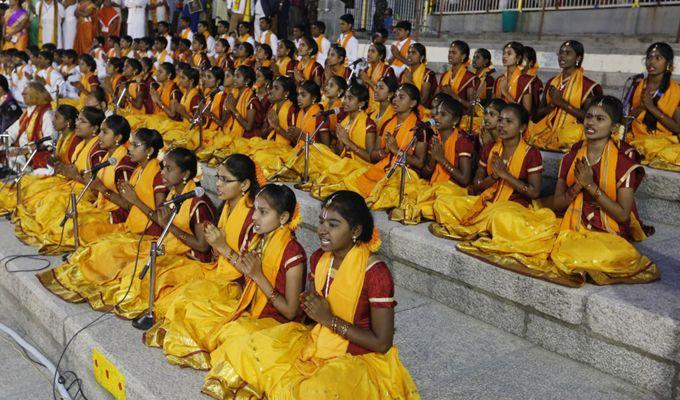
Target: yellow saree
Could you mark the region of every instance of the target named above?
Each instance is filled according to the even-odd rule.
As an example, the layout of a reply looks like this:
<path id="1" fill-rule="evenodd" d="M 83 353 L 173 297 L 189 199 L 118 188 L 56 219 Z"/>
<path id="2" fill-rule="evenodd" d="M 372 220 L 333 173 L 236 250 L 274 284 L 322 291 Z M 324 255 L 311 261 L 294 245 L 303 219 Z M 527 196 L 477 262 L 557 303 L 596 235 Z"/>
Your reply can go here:
<path id="1" fill-rule="evenodd" d="M 400 362 L 397 349 L 393 347 L 385 354 L 373 353 L 354 355 L 348 353 L 349 341 L 320 324 L 310 328 L 298 323 L 287 323 L 232 337 L 223 343 L 215 353 L 220 353 L 223 361 L 215 364 L 208 374 L 202 391 L 214 398 L 251 398 L 290 399 L 327 398 L 330 392 L 337 398 L 378 399 L 420 399 L 417 390 L 408 372 Z M 366 272 L 373 264 L 367 244 L 357 244 L 349 252 L 336 272 L 333 280 L 325 292 L 333 314 L 344 321 L 353 321 L 364 283 Z M 326 280 L 331 272 L 332 254 L 324 253 L 317 266 L 314 280 L 316 292 L 323 297 Z"/>

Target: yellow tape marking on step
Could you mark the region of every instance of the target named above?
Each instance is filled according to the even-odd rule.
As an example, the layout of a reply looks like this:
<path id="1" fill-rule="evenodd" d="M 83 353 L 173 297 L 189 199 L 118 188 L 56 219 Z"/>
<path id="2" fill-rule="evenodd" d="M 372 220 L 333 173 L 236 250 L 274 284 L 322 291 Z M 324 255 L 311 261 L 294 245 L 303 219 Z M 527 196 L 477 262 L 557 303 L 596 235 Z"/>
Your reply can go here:
<path id="1" fill-rule="evenodd" d="M 93 363 L 93 371 L 96 381 L 106 390 L 111 393 L 116 400 L 126 400 L 125 380 L 124 376 L 119 371 L 116 366 L 112 363 L 100 352 L 96 349 L 93 349 L 92 353 Z"/>

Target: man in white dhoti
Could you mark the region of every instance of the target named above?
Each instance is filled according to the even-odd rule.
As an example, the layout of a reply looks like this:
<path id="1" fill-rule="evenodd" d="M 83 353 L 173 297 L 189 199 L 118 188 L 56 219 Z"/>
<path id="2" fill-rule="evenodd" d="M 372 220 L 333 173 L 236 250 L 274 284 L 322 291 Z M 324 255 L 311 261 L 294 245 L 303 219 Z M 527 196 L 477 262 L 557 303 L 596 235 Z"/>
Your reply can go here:
<path id="1" fill-rule="evenodd" d="M 55 0 L 41 0 L 36 6 L 35 11 L 39 21 L 38 46 L 41 46 L 47 43 L 51 43 L 55 45 L 59 48 L 63 48 L 62 23 L 64 16 L 64 7 Z"/>
<path id="2" fill-rule="evenodd" d="M 146 36 L 146 8 L 149 3 L 148 0 L 125 0 L 125 5 L 128 9 L 127 28 L 127 34 L 131 36 L 134 39 L 142 38 Z"/>

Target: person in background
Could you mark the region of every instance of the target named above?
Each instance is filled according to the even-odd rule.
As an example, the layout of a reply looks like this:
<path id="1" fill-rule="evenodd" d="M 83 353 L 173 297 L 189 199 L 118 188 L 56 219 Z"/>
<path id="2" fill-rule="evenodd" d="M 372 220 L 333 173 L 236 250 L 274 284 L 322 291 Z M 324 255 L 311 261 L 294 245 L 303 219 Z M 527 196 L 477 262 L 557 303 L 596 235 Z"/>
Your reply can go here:
<path id="1" fill-rule="evenodd" d="M 388 61 L 394 71 L 397 78 L 401 76 L 402 72 L 406 69 L 408 51 L 412 43 L 411 32 L 412 26 L 409 21 L 399 21 L 395 27 L 394 32 L 396 36 L 396 41 L 390 48 L 391 52 L 391 56 Z"/>
<path id="2" fill-rule="evenodd" d="M 336 43 L 346 49 L 347 61 L 350 64 L 354 62 L 358 57 L 358 41 L 354 35 L 353 31 L 354 19 L 353 15 L 349 14 L 345 14 L 340 17 L 339 27 L 340 27 L 341 34 Z"/>

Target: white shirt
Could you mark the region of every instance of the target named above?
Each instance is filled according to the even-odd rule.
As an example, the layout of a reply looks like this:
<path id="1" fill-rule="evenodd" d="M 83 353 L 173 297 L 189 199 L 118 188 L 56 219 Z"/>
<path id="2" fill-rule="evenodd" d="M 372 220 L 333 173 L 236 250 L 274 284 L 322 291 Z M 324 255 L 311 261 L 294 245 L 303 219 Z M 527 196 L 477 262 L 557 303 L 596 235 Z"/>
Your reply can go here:
<path id="1" fill-rule="evenodd" d="M 52 110 L 47 110 L 42 117 L 42 124 L 41 128 L 42 132 L 42 137 L 52 136 L 53 138 L 58 136 L 58 132 L 55 130 L 53 125 L 54 115 Z M 20 120 L 16 120 L 7 130 L 7 132 L 10 136 L 10 143 L 14 143 L 18 138 L 18 145 L 23 146 L 29 143 L 29 136 L 27 132 L 19 137 L 20 131 Z M 18 156 L 14 158 L 10 158 L 10 163 L 14 169 L 20 169 L 26 162 L 26 157 L 22 156 Z M 44 175 L 48 175 L 53 173 L 50 167 L 34 171 L 36 173 Z M 35 110 L 36 106 L 30 106 L 24 111 L 28 117 Z M 53 147 L 56 143 L 56 140 L 52 141 L 47 141 L 45 145 L 51 144 Z"/>
<path id="2" fill-rule="evenodd" d="M 216 42 L 213 36 L 211 35 L 206 38 L 207 52 L 209 56 L 214 56 L 215 52 L 215 44 Z"/>
<path id="3" fill-rule="evenodd" d="M 23 96 L 22 94 L 24 89 L 28 83 L 32 78 L 34 72 L 34 68 L 30 65 L 24 64 L 14 68 L 9 78 L 10 90 L 13 96 L 19 103 L 23 103 Z M 27 78 L 30 74 L 31 79 Z"/>
<path id="4" fill-rule="evenodd" d="M 354 35 L 348 40 L 348 41 L 345 47 L 347 59 L 349 63 L 354 62 L 358 57 L 358 49 L 359 45 L 358 41 Z M 337 43 L 342 44 L 347 34 L 341 34 L 339 39 Z"/>
<path id="5" fill-rule="evenodd" d="M 267 44 L 271 47 L 272 51 L 273 57 L 275 57 L 277 53 L 278 43 L 278 39 L 276 34 L 270 31 L 266 31 L 268 32 L 261 32 L 259 36 L 258 37 L 258 43 L 263 44 Z M 271 43 L 266 43 L 266 41 L 267 33 L 271 33 L 270 39 L 269 42 Z"/>
<path id="6" fill-rule="evenodd" d="M 56 100 L 57 93 L 60 87 L 64 82 L 63 76 L 57 70 L 50 66 L 49 68 L 38 71 L 37 75 L 44 79 L 46 81 L 45 86 L 48 91 L 54 100 Z"/>
<path id="7" fill-rule="evenodd" d="M 80 98 L 77 89 L 71 84 L 75 82 L 79 82 L 82 76 L 79 66 L 76 65 L 70 72 L 66 73 L 66 68 L 61 68 L 60 72 L 66 81 L 60 86 L 59 93 L 62 98 Z"/>
<path id="8" fill-rule="evenodd" d="M 65 15 L 63 6 L 55 0 L 52 0 L 49 4 L 43 0 L 35 6 L 36 8 L 36 13 L 39 13 L 42 5 L 42 13 L 40 21 L 42 28 L 42 44 L 51 43 L 55 44 L 58 48 L 62 48 L 62 21 Z M 54 8 L 56 2 L 57 8 L 57 21 L 54 21 Z M 56 24 L 56 44 L 53 36 L 55 22 Z"/>
<path id="9" fill-rule="evenodd" d="M 146 36 L 146 10 L 145 8 L 148 4 L 148 0 L 126 0 L 126 7 L 128 7 L 128 15 L 127 26 L 128 34 L 134 39 L 141 38 Z"/>
<path id="10" fill-rule="evenodd" d="M 316 60 L 319 64 L 323 66 L 325 65 L 325 61 L 328 55 L 331 45 L 330 41 L 325 37 L 321 40 L 321 48 L 318 49 L 317 57 Z"/>
<path id="11" fill-rule="evenodd" d="M 404 63 L 400 66 L 394 65 L 394 60 L 391 60 L 390 64 L 395 73 L 395 75 L 398 79 L 407 67 L 408 66 Z M 401 51 L 403 47 L 410 38 L 411 37 L 407 37 L 407 38 L 401 41 L 398 41 L 394 43 L 399 49 Z M 390 56 L 389 56 L 388 60 L 392 57 L 391 52 L 391 46 L 387 47 L 390 52 Z M 411 40 L 411 44 L 413 43 Z"/>

